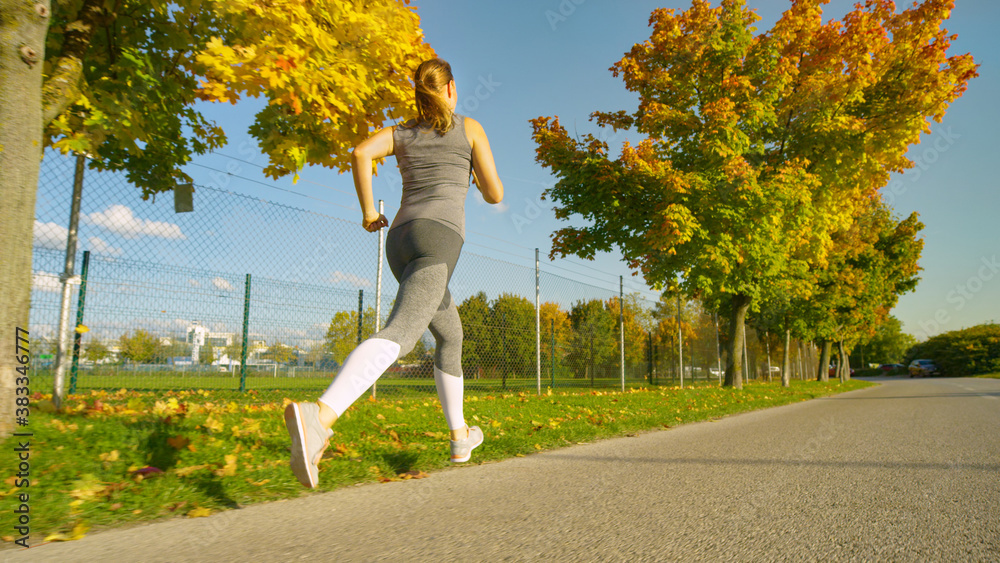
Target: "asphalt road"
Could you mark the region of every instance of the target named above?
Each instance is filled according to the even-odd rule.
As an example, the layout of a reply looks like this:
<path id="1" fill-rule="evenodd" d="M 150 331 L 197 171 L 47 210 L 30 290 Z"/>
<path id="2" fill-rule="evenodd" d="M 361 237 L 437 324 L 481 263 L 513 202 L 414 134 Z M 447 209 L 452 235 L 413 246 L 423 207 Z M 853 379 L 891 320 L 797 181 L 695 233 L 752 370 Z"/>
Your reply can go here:
<path id="1" fill-rule="evenodd" d="M 627 561 L 1000 561 L 1000 379 L 886 379 L 881 387 L 624 438 L 582 445 L 500 462 L 441 471 L 425 479 L 358 486 L 294 500 L 258 505 L 197 519 L 182 519 L 90 535 L 79 541 L 43 545 L 23 551 L 4 551 L 5 561 L 172 561 Z"/>

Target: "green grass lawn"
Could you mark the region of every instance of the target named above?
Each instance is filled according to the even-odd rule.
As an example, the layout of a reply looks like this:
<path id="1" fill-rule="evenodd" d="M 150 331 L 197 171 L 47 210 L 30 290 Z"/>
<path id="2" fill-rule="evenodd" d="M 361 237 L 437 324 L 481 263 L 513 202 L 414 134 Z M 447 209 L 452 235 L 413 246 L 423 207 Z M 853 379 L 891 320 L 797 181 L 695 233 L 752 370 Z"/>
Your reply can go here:
<path id="1" fill-rule="evenodd" d="M 285 401 L 315 399 L 314 391 L 289 391 L 282 396 L 264 391 L 239 392 L 222 390 L 146 392 L 121 390 L 112 392 L 93 390 L 69 397 L 63 414 L 54 413 L 48 396 L 35 394 L 30 415 L 30 489 L 18 489 L 12 476 L 0 492 L 0 511 L 10 515 L 19 504 L 17 494 L 30 491 L 31 546 L 47 539 L 68 539 L 94 529 L 173 517 L 197 517 L 258 502 L 292 498 L 311 493 L 298 484 L 288 467 L 289 440 L 281 417 Z M 794 381 L 788 390 L 775 383 L 747 383 L 741 391 L 703 383 L 681 389 L 674 387 L 635 388 L 622 392 L 605 389 L 548 390 L 540 396 L 531 391 L 468 394 L 464 409 L 468 424 L 482 427 L 487 440 L 474 454 L 473 463 L 483 463 L 594 440 L 714 418 L 745 411 L 775 406 L 865 387 L 872 384 L 854 379 L 846 384 Z M 448 465 L 448 431 L 436 397 L 385 397 L 375 401 L 362 398 L 343 415 L 320 467 L 320 492 L 350 484 L 414 478 Z M 8 455 L 0 456 L 0 466 L 7 477 L 18 473 L 12 438 L 2 446 Z"/>
<path id="2" fill-rule="evenodd" d="M 80 370 L 76 380 L 75 392 L 82 393 L 97 390 L 115 391 L 122 388 L 141 391 L 206 390 L 238 391 L 242 388 L 263 393 L 305 390 L 323 392 L 331 382 L 333 373 L 324 374 L 312 371 L 297 371 L 293 377 L 285 370 L 276 376 L 269 372 L 252 369 L 243 382 L 239 374 L 201 371 L 187 373 L 175 370 L 139 371 L 120 371 L 106 367 L 99 370 Z M 512 375 L 505 380 L 498 377 L 478 379 L 466 376 L 466 392 L 471 393 L 488 393 L 537 390 L 538 384 L 536 376 L 524 377 Z M 433 377 L 396 378 L 384 376 L 378 380 L 377 392 L 390 396 L 421 396 L 436 393 Z M 619 376 L 597 378 L 591 383 L 590 379 L 572 377 L 567 374 L 559 377 L 543 376 L 541 386 L 555 389 L 590 388 L 622 388 Z M 45 369 L 32 376 L 32 389 L 51 392 L 53 385 L 53 375 Z M 631 378 L 626 380 L 626 388 L 637 388 L 650 385 L 645 378 Z M 668 378 L 661 378 L 656 383 L 666 385 L 676 385 L 678 381 Z M 71 389 L 68 376 L 66 388 Z"/>

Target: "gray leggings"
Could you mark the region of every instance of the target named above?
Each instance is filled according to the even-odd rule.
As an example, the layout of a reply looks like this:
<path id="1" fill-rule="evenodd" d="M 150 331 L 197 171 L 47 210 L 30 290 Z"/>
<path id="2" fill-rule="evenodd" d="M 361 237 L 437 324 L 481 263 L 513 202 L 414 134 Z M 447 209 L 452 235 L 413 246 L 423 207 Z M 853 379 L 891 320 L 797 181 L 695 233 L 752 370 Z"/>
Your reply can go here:
<path id="1" fill-rule="evenodd" d="M 430 329 L 436 341 L 435 364 L 441 371 L 458 377 L 462 376 L 461 362 L 463 331 L 457 308 L 448 289 L 448 285 L 461 251 L 463 240 L 460 235 L 445 225 L 429 219 L 416 219 L 390 229 L 386 241 L 386 253 L 390 268 L 399 283 L 399 287 L 395 302 L 385 327 L 373 336 L 397 343 L 400 347 L 399 357 L 410 352 L 426 328 Z"/>

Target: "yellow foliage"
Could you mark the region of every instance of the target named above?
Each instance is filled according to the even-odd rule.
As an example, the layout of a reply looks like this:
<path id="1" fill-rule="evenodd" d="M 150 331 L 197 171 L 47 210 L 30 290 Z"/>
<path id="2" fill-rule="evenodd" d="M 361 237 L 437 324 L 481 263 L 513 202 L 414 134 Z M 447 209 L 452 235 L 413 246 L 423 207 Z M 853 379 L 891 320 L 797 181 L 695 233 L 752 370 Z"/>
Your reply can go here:
<path id="1" fill-rule="evenodd" d="M 215 470 L 214 474 L 221 477 L 234 476 L 237 470 L 237 455 L 225 455 L 225 465 L 219 469 Z"/>
<path id="2" fill-rule="evenodd" d="M 173 471 L 176 476 L 181 477 L 185 477 L 197 471 L 208 467 L 208 465 L 195 465 L 176 469 Z"/>
<path id="3" fill-rule="evenodd" d="M 81 539 L 85 536 L 89 526 L 87 523 L 81 520 L 76 523 L 69 534 L 57 533 L 50 534 L 43 539 L 47 542 L 58 541 L 73 541 Z"/>
<path id="4" fill-rule="evenodd" d="M 238 16 L 241 23 L 239 33 L 229 44 L 215 36 L 196 57 L 204 76 L 199 93 L 200 99 L 235 103 L 241 95 L 259 96 L 266 93 L 271 103 L 288 111 L 282 116 L 295 126 L 277 129 L 260 140 L 262 148 L 272 157 L 266 172 L 276 177 L 295 172 L 308 163 L 349 170 L 349 149 L 388 119 L 402 118 L 414 113 L 410 77 L 419 63 L 435 55 L 431 47 L 424 42 L 417 14 L 398 0 L 375 0 L 361 5 L 331 0 L 322 0 L 306 4 L 299 0 L 272 0 L 264 10 L 256 0 L 231 0 L 216 6 L 223 17 Z"/>
<path id="5" fill-rule="evenodd" d="M 222 422 L 215 419 L 210 415 L 202 425 L 206 428 L 213 432 L 221 432 L 225 426 Z"/>
<path id="6" fill-rule="evenodd" d="M 212 515 L 212 510 L 208 508 L 203 507 L 199 507 L 193 509 L 186 514 L 187 517 L 191 518 L 206 517 Z"/>

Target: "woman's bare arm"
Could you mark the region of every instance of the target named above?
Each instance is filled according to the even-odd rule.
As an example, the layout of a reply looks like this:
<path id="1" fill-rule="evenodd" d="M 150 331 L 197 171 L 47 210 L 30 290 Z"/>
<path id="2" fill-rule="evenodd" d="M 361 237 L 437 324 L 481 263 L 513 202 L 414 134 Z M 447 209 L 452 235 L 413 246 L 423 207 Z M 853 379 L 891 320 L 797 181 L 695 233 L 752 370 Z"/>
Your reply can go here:
<path id="1" fill-rule="evenodd" d="M 388 225 L 386 218 L 378 212 L 374 204 L 372 189 L 372 162 L 377 159 L 384 158 L 394 154 L 393 135 L 393 126 L 381 130 L 370 137 L 353 149 L 351 162 L 354 181 L 359 201 L 363 214 L 363 227 L 368 231 L 373 232 Z"/>
<path id="2" fill-rule="evenodd" d="M 502 183 L 498 175 L 489 142 L 484 130 L 478 122 L 471 118 L 465 117 L 465 126 L 472 149 L 473 179 L 486 202 L 493 204 L 499 203 L 503 200 L 504 190 Z"/>

